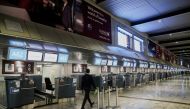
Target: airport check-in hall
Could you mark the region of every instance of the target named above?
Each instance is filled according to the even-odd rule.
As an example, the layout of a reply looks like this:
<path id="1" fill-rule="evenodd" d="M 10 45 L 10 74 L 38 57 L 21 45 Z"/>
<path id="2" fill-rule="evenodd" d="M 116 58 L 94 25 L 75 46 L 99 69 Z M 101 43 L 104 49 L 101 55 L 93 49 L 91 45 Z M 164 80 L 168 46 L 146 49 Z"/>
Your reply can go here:
<path id="1" fill-rule="evenodd" d="M 190 109 L 190 12 L 190 0 L 0 0 L 0 109 Z"/>

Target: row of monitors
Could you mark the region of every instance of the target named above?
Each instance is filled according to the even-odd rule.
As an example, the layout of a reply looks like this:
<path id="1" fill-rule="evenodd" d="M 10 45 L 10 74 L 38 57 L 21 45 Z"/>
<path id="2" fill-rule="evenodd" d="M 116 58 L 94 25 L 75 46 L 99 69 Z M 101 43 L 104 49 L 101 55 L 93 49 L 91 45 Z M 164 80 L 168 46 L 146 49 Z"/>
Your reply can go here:
<path id="1" fill-rule="evenodd" d="M 45 53 L 41 51 L 35 51 L 19 48 L 9 47 L 8 50 L 8 60 L 18 60 L 27 61 L 25 60 L 32 61 L 41 61 L 43 60 L 45 62 L 51 62 L 66 63 L 68 62 L 69 55 L 68 54 L 60 53 L 49 53 L 47 52 Z"/>
<path id="2" fill-rule="evenodd" d="M 99 58 L 94 58 L 94 64 L 97 65 L 102 65 L 113 66 L 117 66 L 118 62 L 118 60 L 114 59 L 115 60 L 109 59 L 104 59 L 97 57 Z"/>
<path id="3" fill-rule="evenodd" d="M 104 59 L 97 57 L 99 58 L 95 58 L 94 63 L 96 65 L 102 65 L 113 66 L 117 66 L 118 64 L 118 60 L 116 59 Z M 136 67 L 136 63 L 132 63 L 127 61 L 124 61 L 123 64 L 123 66 L 128 67 Z"/>

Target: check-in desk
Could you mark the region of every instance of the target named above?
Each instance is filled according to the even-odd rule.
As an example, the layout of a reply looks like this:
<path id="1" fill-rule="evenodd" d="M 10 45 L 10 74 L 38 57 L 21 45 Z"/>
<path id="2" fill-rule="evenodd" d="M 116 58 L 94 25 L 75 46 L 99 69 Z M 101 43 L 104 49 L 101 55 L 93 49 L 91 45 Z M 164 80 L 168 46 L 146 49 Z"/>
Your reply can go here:
<path id="1" fill-rule="evenodd" d="M 131 86 L 133 87 L 137 86 L 136 85 L 137 73 L 129 73 L 132 75 L 131 82 Z"/>
<path id="2" fill-rule="evenodd" d="M 34 91 L 35 87 L 34 86 L 34 82 L 28 78 L 22 78 L 18 76 L 6 76 L 8 77 L 3 77 L 4 79 L 4 81 L 3 81 L 1 76 L 1 85 L 5 86 L 1 88 L 5 88 L 3 89 L 1 89 L 3 96 L 0 97 L 4 100 L 2 100 L 1 105 L 5 105 L 3 106 L 9 109 L 12 108 L 20 107 L 26 105 L 33 104 L 34 100 Z"/>
<path id="3" fill-rule="evenodd" d="M 131 87 L 132 83 L 131 85 L 132 81 L 132 74 L 131 73 L 127 73 L 124 75 L 125 79 L 125 87 L 127 88 Z"/>
<path id="4" fill-rule="evenodd" d="M 68 98 L 73 98 L 75 97 L 76 83 L 76 79 L 74 79 L 70 77 L 65 77 L 63 78 L 55 78 L 55 95 L 57 99 Z"/>
<path id="5" fill-rule="evenodd" d="M 126 80 L 125 82 L 125 76 L 122 74 L 118 74 L 116 77 L 116 86 L 119 88 L 125 88 L 125 84 Z"/>
<path id="6" fill-rule="evenodd" d="M 135 86 L 140 85 L 141 85 L 142 81 L 143 75 L 142 73 L 137 73 L 137 78 L 136 79 Z"/>
<path id="7" fill-rule="evenodd" d="M 72 75 L 72 78 L 75 78 L 76 82 L 76 90 L 83 90 L 81 88 L 82 80 L 82 76 L 85 74 L 75 74 L 77 75 Z"/>
<path id="8" fill-rule="evenodd" d="M 143 79 L 143 83 L 147 84 L 149 81 L 149 74 L 148 73 L 144 73 Z"/>

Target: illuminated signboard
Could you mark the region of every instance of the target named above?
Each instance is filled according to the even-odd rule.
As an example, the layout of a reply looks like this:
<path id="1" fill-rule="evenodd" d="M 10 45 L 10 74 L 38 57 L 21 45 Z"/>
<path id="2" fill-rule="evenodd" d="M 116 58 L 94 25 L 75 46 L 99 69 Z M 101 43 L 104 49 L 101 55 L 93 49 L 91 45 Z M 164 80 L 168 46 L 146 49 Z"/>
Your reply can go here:
<path id="1" fill-rule="evenodd" d="M 61 63 L 67 63 L 68 61 L 69 56 L 70 55 L 66 54 L 59 53 L 58 58 L 58 62 Z"/>
<path id="2" fill-rule="evenodd" d="M 44 61 L 47 62 L 56 62 L 57 60 L 57 54 L 51 53 L 45 53 L 44 57 Z"/>
<path id="3" fill-rule="evenodd" d="M 58 51 L 64 53 L 68 53 L 68 50 L 64 48 L 60 47 L 58 47 Z"/>
<path id="4" fill-rule="evenodd" d="M 43 49 L 42 45 L 41 45 L 37 43 L 29 43 L 28 42 L 29 48 L 34 49 L 42 50 Z"/>
<path id="5" fill-rule="evenodd" d="M 9 44 L 12 46 L 21 47 L 25 47 L 26 45 L 27 44 L 23 41 L 13 40 L 9 40 Z"/>
<path id="6" fill-rule="evenodd" d="M 19 48 L 15 48 L 9 47 L 8 50 L 8 60 L 26 60 L 27 54 L 27 50 L 25 49 Z"/>
<path id="7" fill-rule="evenodd" d="M 32 51 L 28 51 L 28 60 L 33 61 L 41 61 L 42 59 L 42 57 L 43 53 L 41 52 Z"/>
<path id="8" fill-rule="evenodd" d="M 47 50 L 53 51 L 57 51 L 57 47 L 53 45 L 48 44 L 44 44 L 44 49 Z"/>

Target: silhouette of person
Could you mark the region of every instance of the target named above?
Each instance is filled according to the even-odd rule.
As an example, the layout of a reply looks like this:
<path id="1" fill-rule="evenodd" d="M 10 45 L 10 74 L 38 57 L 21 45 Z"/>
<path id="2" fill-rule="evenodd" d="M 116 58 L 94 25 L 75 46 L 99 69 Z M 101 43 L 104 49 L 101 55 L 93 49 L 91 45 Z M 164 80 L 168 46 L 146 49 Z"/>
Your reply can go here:
<path id="1" fill-rule="evenodd" d="M 88 100 L 90 104 L 91 107 L 93 107 L 94 102 L 91 101 L 90 98 L 89 94 L 92 87 L 96 88 L 95 83 L 94 83 L 92 75 L 88 74 L 90 73 L 90 69 L 86 69 L 86 73 L 85 74 L 82 78 L 82 83 L 81 86 L 83 91 L 84 89 L 85 93 L 82 105 L 81 109 L 84 109 L 85 103 L 86 105 L 86 100 Z"/>
<path id="2" fill-rule="evenodd" d="M 72 32 L 73 31 L 72 28 L 72 16 L 71 12 L 72 4 L 72 0 L 62 0 L 63 2 L 62 11 L 61 15 L 62 19 L 61 20 L 64 27 L 66 31 L 68 31 Z"/>

